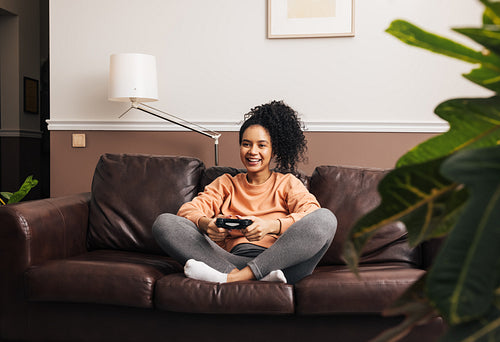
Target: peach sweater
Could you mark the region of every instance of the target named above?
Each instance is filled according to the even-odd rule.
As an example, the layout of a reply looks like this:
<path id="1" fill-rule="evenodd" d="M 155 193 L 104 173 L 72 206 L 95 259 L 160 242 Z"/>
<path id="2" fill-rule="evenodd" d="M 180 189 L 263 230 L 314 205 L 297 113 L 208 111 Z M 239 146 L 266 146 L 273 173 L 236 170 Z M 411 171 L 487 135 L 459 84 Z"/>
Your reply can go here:
<path id="1" fill-rule="evenodd" d="M 257 185 L 249 184 L 246 178 L 246 173 L 240 173 L 233 177 L 227 174 L 221 176 L 205 187 L 205 191 L 201 193 L 190 202 L 183 204 L 179 210 L 178 215 L 186 218 L 197 224 L 199 219 L 205 216 L 211 218 L 221 215 L 255 216 L 267 220 L 281 220 L 281 234 L 285 231 L 295 222 L 320 207 L 318 201 L 305 187 L 301 181 L 291 174 L 284 174 L 273 172 L 270 178 L 264 183 Z M 244 237 L 241 231 L 232 230 L 224 242 L 218 244 L 229 252 L 236 244 L 245 243 L 252 243 L 266 248 L 272 245 L 279 236 L 267 234 L 261 241 L 250 242 Z"/>

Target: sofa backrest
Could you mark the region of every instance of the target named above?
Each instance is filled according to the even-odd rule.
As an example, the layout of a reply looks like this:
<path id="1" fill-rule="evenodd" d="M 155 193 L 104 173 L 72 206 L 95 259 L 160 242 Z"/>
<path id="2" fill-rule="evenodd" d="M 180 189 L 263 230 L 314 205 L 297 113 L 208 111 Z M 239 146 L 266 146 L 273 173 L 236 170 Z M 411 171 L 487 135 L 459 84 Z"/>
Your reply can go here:
<path id="1" fill-rule="evenodd" d="M 312 174 L 310 182 L 310 191 L 316 196 L 322 207 L 330 209 L 337 216 L 338 226 L 334 241 L 320 263 L 320 265 L 331 265 L 346 264 L 342 254 L 345 240 L 349 231 L 359 218 L 380 204 L 380 197 L 377 190 L 380 181 L 390 170 L 342 166 L 318 166 Z M 388 225 L 377 232 L 367 244 L 363 251 L 360 263 L 393 262 L 403 262 L 420 265 L 421 263 L 419 250 L 410 248 L 407 242 L 407 234 L 403 223 L 394 223 Z"/>
<path id="2" fill-rule="evenodd" d="M 228 167 L 211 167 L 206 169 L 201 161 L 195 158 L 187 157 L 142 155 L 136 154 L 104 154 L 100 159 L 96 167 L 92 184 L 89 218 L 88 243 L 89 249 L 114 249 L 159 254 L 163 253 L 152 236 L 151 227 L 157 216 L 165 212 L 176 213 L 182 204 L 191 200 L 208 184 L 223 173 L 236 174 L 245 170 Z M 361 216 L 377 206 L 380 200 L 377 190 L 378 183 L 388 171 L 386 170 L 339 166 L 321 166 L 316 168 L 311 177 L 301 174 L 299 177 L 310 191 L 316 196 L 322 207 L 329 208 L 338 218 L 338 227 L 334 241 L 320 264 L 334 265 L 345 264 L 342 254 L 343 245 L 349 230 Z M 420 252 L 412 249 L 407 245 L 406 230 L 402 224 L 391 224 L 379 231 L 369 242 L 363 252 L 361 263 L 386 262 L 406 262 L 420 265 Z"/>
<path id="3" fill-rule="evenodd" d="M 157 216 L 162 213 L 176 213 L 181 205 L 196 196 L 204 166 L 202 162 L 196 158 L 163 156 L 124 154 L 104 154 L 100 159 L 96 167 L 92 183 L 89 219 L 88 244 L 89 249 L 114 249 L 152 253 L 163 253 L 154 240 L 151 230 L 152 225 Z"/>

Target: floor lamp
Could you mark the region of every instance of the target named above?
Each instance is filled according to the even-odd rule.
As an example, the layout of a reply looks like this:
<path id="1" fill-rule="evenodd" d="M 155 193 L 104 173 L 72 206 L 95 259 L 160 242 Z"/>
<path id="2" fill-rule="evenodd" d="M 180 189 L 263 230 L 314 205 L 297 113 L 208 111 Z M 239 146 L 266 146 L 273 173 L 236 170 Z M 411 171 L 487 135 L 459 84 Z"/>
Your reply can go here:
<path id="1" fill-rule="evenodd" d="M 137 109 L 151 115 L 204 135 L 214 139 L 215 151 L 215 165 L 217 166 L 219 162 L 218 151 L 219 139 L 222 134 L 183 119 L 145 104 L 143 102 L 158 101 L 158 94 L 156 64 L 156 60 L 155 56 L 145 54 L 129 53 L 112 54 L 110 58 L 109 81 L 109 92 L 108 96 L 110 101 L 130 102 L 131 106 L 120 117 L 120 118 L 132 109 Z"/>

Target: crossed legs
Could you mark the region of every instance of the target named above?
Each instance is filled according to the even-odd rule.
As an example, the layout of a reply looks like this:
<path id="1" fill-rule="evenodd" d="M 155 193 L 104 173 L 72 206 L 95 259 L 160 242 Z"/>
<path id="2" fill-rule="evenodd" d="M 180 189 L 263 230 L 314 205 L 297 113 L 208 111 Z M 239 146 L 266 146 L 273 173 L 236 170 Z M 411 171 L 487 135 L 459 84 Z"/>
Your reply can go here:
<path id="1" fill-rule="evenodd" d="M 330 245 L 336 232 L 337 221 L 334 215 L 328 209 L 318 209 L 295 223 L 269 248 L 254 258 L 234 255 L 226 251 L 199 231 L 195 224 L 184 218 L 171 214 L 163 214 L 159 216 L 153 225 L 153 235 L 163 250 L 179 262 L 185 265 L 185 276 L 201 280 L 220 282 L 256 279 L 266 281 L 272 281 L 287 282 L 293 284 L 311 273 Z"/>

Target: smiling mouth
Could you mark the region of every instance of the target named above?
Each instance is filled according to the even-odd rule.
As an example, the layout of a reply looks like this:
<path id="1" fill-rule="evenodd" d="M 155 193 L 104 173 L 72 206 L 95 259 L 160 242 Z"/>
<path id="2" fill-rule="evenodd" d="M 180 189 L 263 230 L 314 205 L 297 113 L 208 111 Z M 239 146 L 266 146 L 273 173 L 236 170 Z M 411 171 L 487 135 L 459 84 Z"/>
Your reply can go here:
<path id="1" fill-rule="evenodd" d="M 262 159 L 252 158 L 246 158 L 247 162 L 250 164 L 256 164 L 260 162 L 261 160 Z"/>

